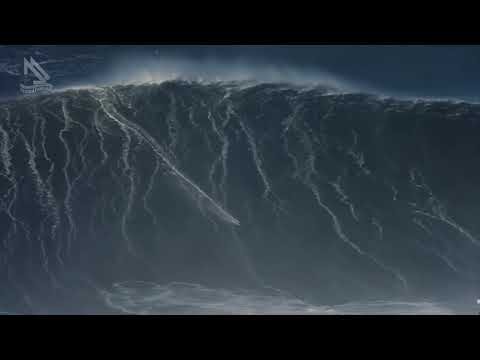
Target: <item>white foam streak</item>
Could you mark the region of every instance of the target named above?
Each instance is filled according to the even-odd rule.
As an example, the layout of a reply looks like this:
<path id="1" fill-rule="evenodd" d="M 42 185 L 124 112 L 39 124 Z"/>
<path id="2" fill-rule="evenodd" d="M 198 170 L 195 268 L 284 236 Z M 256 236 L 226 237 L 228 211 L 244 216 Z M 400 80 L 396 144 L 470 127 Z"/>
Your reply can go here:
<path id="1" fill-rule="evenodd" d="M 120 115 L 119 118 L 111 118 L 116 122 L 121 122 L 122 126 L 124 126 L 134 133 L 138 138 L 144 140 L 151 148 L 154 153 L 162 159 L 162 160 L 167 166 L 172 174 L 184 183 L 188 188 L 193 190 L 196 195 L 201 199 L 205 199 L 211 207 L 211 210 L 224 220 L 229 223 L 236 225 L 240 225 L 239 221 L 227 212 L 195 184 L 179 171 L 172 163 L 164 153 L 164 151 L 154 138 L 149 135 L 145 130 L 138 125 L 128 120 L 124 117 Z M 100 103 L 105 102 L 105 93 L 100 92 L 96 98 Z"/>

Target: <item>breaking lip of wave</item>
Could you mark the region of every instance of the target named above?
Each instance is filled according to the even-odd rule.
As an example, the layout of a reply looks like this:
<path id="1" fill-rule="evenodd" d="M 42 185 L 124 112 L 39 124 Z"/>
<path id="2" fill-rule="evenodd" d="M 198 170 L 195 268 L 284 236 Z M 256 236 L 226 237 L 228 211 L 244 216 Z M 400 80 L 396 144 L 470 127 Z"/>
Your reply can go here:
<path id="1" fill-rule="evenodd" d="M 268 63 L 246 59 L 241 59 L 226 61 L 213 58 L 202 60 L 193 60 L 186 58 L 165 56 L 161 58 L 130 55 L 117 59 L 106 73 L 92 77 L 85 81 L 75 80 L 70 84 L 54 88 L 53 93 L 57 93 L 72 90 L 92 89 L 120 85 L 133 85 L 156 84 L 171 81 L 185 81 L 203 84 L 220 83 L 224 84 L 236 83 L 237 88 L 243 86 L 247 87 L 262 84 L 283 84 L 287 86 L 295 86 L 302 89 L 322 88 L 327 95 L 358 94 L 370 95 L 381 100 L 393 99 L 402 101 L 432 103 L 441 102 L 479 104 L 480 100 L 472 97 L 438 97 L 420 96 L 396 93 L 379 89 L 367 84 L 351 81 L 336 74 L 314 68 L 299 68 L 291 65 Z M 16 97 L 8 97 L 1 100 L 10 100 Z"/>
<path id="2" fill-rule="evenodd" d="M 77 84 L 56 89 L 57 92 L 72 89 L 92 88 L 108 86 L 125 85 L 159 84 L 164 82 L 180 80 L 204 84 L 217 83 L 237 83 L 247 87 L 265 83 L 280 84 L 302 88 L 321 88 L 325 91 L 325 95 L 350 94 L 366 94 L 374 96 L 381 100 L 392 99 L 414 102 L 444 102 L 478 104 L 480 100 L 472 98 L 452 97 L 436 97 L 420 96 L 394 93 L 373 87 L 364 83 L 355 82 L 334 74 L 314 68 L 300 68 L 285 64 L 268 63 L 246 59 L 241 59 L 226 61 L 212 58 L 204 60 L 194 60 L 178 57 L 165 57 L 159 58 L 132 56 L 117 59 L 106 74 L 98 76 L 87 83 L 76 82 Z"/>
<path id="3" fill-rule="evenodd" d="M 252 80 L 237 80 L 222 81 L 210 80 L 188 79 L 180 77 L 177 78 L 167 79 L 160 81 L 150 81 L 127 83 L 122 82 L 105 85 L 84 84 L 84 85 L 67 86 L 56 88 L 51 93 L 56 94 L 72 91 L 94 91 L 117 86 L 123 86 L 132 85 L 136 86 L 149 85 L 157 85 L 168 82 L 180 81 L 195 84 L 208 85 L 215 84 L 240 90 L 247 88 L 265 84 L 278 85 L 283 85 L 287 88 L 290 89 L 295 87 L 298 91 L 321 90 L 323 96 L 348 95 L 364 95 L 369 96 L 372 100 L 385 101 L 394 101 L 415 104 L 432 104 L 441 103 L 475 105 L 480 105 L 480 100 L 472 99 L 466 99 L 451 97 L 436 97 L 397 95 L 388 95 L 381 92 L 353 90 L 349 91 L 326 87 L 322 84 L 313 84 L 307 85 L 293 84 L 286 82 L 264 82 Z M 19 97 L 5 97 L 0 99 L 0 102 L 3 102 L 17 99 Z"/>
<path id="4" fill-rule="evenodd" d="M 107 306 L 122 313 L 146 315 L 155 314 L 214 314 L 259 315 L 352 315 L 356 314 L 375 315 L 443 315 L 455 314 L 452 309 L 432 302 L 424 301 L 417 302 L 391 301 L 353 302 L 339 305 L 327 306 L 311 304 L 280 290 L 275 289 L 251 290 L 240 289 L 234 290 L 208 288 L 200 284 L 174 282 L 164 285 L 146 282 L 115 283 L 110 291 L 102 291 L 102 295 Z"/>
<path id="5" fill-rule="evenodd" d="M 445 103 L 459 105 L 463 104 L 468 105 L 480 105 L 480 100 L 449 97 L 433 97 L 419 96 L 397 95 L 387 95 L 383 93 L 372 91 L 349 91 L 330 88 L 324 86 L 320 84 L 303 85 L 280 82 L 275 83 L 271 82 L 263 82 L 252 80 L 234 80 L 224 81 L 185 79 L 180 77 L 179 78 L 167 79 L 158 82 L 154 81 L 137 82 L 129 84 L 125 83 L 102 85 L 96 85 L 92 84 L 86 85 L 67 86 L 56 88 L 55 87 L 51 94 L 59 94 L 70 91 L 96 91 L 111 87 L 133 85 L 133 86 L 152 85 L 159 85 L 163 83 L 179 81 L 194 84 L 208 85 L 213 84 L 224 86 L 239 90 L 260 85 L 283 85 L 287 89 L 295 88 L 300 92 L 314 90 L 321 90 L 323 96 L 352 95 L 364 95 L 375 101 L 395 101 L 400 103 L 419 104 L 432 104 Z M 5 97 L 0 99 L 0 103 L 17 99 L 20 97 Z"/>
<path id="6" fill-rule="evenodd" d="M 234 81 L 264 83 L 285 83 L 294 85 L 309 86 L 321 85 L 327 88 L 346 92 L 365 87 L 324 71 L 305 68 L 300 69 L 290 65 L 282 64 L 267 63 L 245 59 L 241 59 L 226 61 L 212 58 L 203 60 L 192 60 L 187 58 L 173 57 L 152 58 L 148 57 L 129 57 L 118 59 L 107 74 L 98 79 L 106 85 L 120 84 L 157 83 L 177 79 L 201 82 L 229 82 Z"/>
<path id="7" fill-rule="evenodd" d="M 280 84 L 290 87 L 295 87 L 299 90 L 321 89 L 325 95 L 335 95 L 358 94 L 369 95 L 380 100 L 387 100 L 391 99 L 410 102 L 424 102 L 429 103 L 444 102 L 478 104 L 480 101 L 472 98 L 450 97 L 431 97 L 394 93 L 373 87 L 369 85 L 348 80 L 338 75 L 314 68 L 300 68 L 285 64 L 266 63 L 247 59 L 239 59 L 235 61 L 220 61 L 213 58 L 205 60 L 194 60 L 176 57 L 168 57 L 156 58 L 134 55 L 117 59 L 112 65 L 108 71 L 101 75 L 96 75 L 85 81 L 76 80 L 66 85 L 54 87 L 53 93 L 59 93 L 71 90 L 89 90 L 120 85 L 134 85 L 157 84 L 173 81 L 183 81 L 202 84 L 221 84 L 226 86 L 231 85 L 238 89 L 263 84 Z M 12 98 L 5 98 L 2 100 L 9 100 Z"/>

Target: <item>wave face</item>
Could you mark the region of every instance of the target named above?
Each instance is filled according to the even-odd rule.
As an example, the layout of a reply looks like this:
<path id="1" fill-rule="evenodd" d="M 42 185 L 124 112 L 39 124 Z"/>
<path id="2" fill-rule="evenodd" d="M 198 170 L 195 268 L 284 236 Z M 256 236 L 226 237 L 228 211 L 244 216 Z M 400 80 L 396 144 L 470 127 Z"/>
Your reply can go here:
<path id="1" fill-rule="evenodd" d="M 221 295 L 219 299 L 245 298 L 254 289 L 276 288 L 296 295 L 284 301 L 296 308 L 308 303 L 320 312 L 335 304 L 390 299 L 401 301 L 470 297 L 473 301 L 480 286 L 480 227 L 477 217 L 480 202 L 478 161 L 480 153 L 478 142 L 480 106 L 466 103 L 382 99 L 364 94 L 334 94 L 320 88 L 295 87 L 282 84 L 201 83 L 174 81 L 157 84 L 121 86 L 70 91 L 6 102 L 0 105 L 0 268 L 0 311 L 18 313 L 77 313 L 116 312 L 124 309 L 125 297 L 118 284 L 153 283 L 155 291 L 168 294 L 167 304 L 176 304 L 168 284 L 196 284 L 187 288 L 196 305 L 204 293 Z M 142 287 L 126 292 L 140 297 L 153 292 Z M 129 304 L 145 303 L 162 313 L 164 306 L 126 299 Z M 226 307 L 226 312 L 235 312 L 235 306 Z"/>

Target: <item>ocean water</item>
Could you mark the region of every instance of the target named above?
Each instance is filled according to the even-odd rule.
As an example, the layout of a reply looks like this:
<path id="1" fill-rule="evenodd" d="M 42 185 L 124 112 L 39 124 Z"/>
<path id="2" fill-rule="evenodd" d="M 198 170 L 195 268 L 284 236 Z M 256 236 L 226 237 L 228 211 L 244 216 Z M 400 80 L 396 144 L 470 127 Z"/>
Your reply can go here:
<path id="1" fill-rule="evenodd" d="M 382 98 L 366 93 L 340 92 L 322 87 L 274 83 L 174 81 L 158 83 L 76 89 L 0 103 L 0 310 L 10 313 L 153 313 L 326 314 L 376 313 L 427 314 L 474 313 L 480 290 L 480 227 L 476 216 L 479 212 L 480 105 L 460 101 Z"/>

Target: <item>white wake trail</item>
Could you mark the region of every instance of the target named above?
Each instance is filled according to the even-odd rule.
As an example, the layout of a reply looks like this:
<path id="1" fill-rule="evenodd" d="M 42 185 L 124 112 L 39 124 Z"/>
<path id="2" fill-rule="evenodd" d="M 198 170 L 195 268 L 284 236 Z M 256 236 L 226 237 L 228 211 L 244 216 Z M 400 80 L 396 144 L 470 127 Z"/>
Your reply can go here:
<path id="1" fill-rule="evenodd" d="M 162 148 L 153 137 L 152 137 L 142 128 L 138 125 L 128 120 L 124 117 L 120 115 L 119 119 L 113 119 L 117 122 L 120 122 L 135 134 L 140 139 L 146 142 L 151 148 L 154 153 L 161 158 L 161 159 L 167 166 L 173 175 L 179 179 L 197 194 L 201 198 L 206 200 L 211 206 L 211 210 L 226 222 L 236 225 L 240 225 L 239 221 L 227 212 L 195 184 L 179 171 L 170 161 L 164 153 Z M 106 100 L 101 96 L 106 96 L 104 92 L 100 92 L 100 97 L 93 97 L 100 103 Z"/>
<path id="2" fill-rule="evenodd" d="M 143 197 L 143 202 L 145 211 L 151 216 L 153 223 L 153 224 L 157 224 L 157 218 L 155 214 L 150 207 L 148 203 L 148 200 L 153 190 L 155 180 L 159 170 L 160 170 L 160 162 L 156 156 L 155 159 L 155 167 L 150 177 L 149 182 L 147 188 Z"/>

